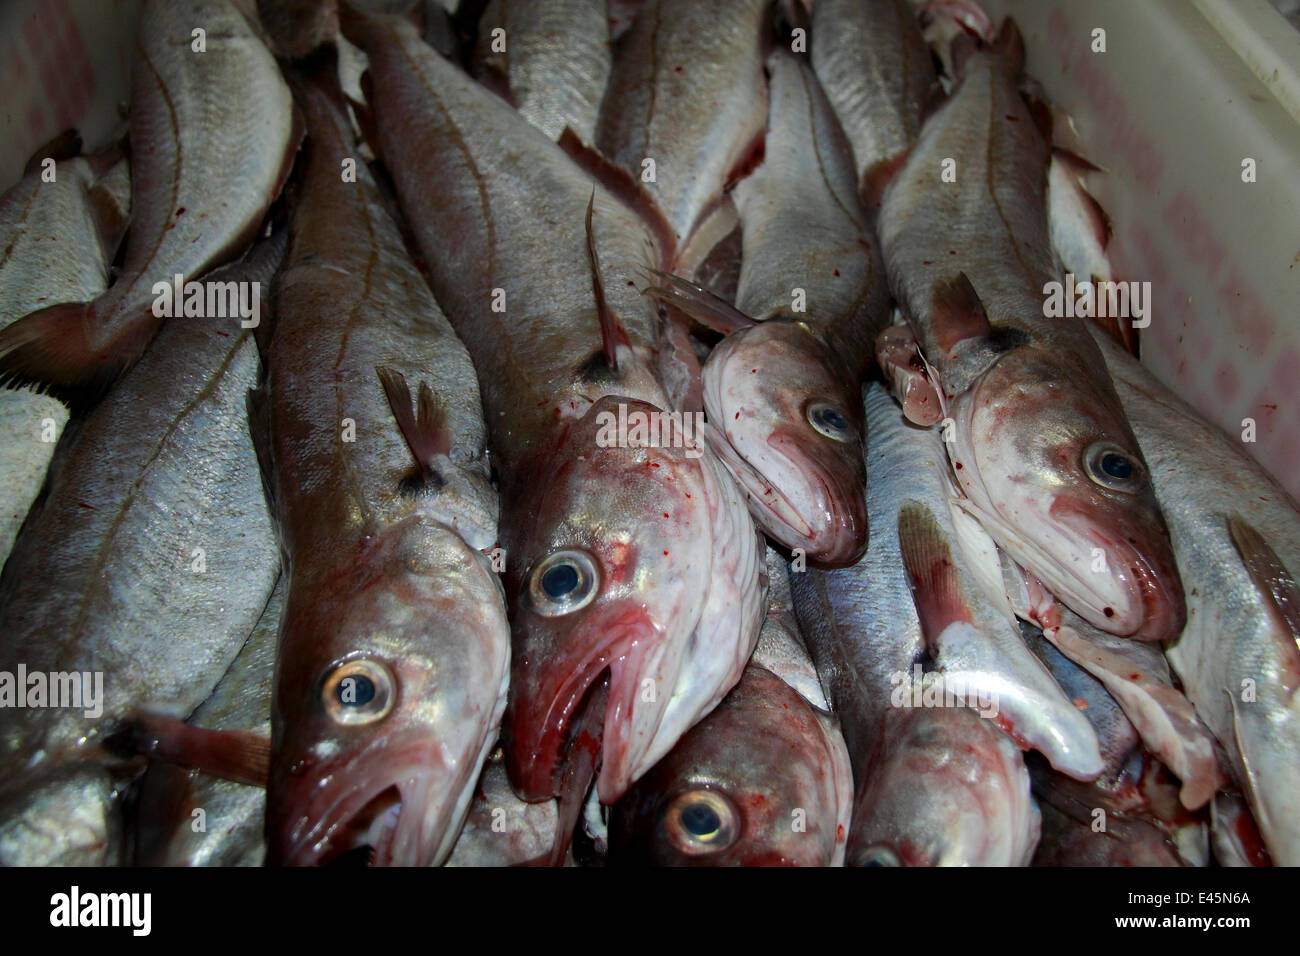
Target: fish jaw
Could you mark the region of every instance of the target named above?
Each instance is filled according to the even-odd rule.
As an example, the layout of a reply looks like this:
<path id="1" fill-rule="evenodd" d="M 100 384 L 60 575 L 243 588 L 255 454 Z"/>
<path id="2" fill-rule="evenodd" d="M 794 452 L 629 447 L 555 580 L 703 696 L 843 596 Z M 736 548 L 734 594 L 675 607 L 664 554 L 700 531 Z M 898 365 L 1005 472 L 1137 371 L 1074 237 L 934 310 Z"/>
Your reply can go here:
<path id="1" fill-rule="evenodd" d="M 966 708 L 898 708 L 888 711 L 881 747 L 855 806 L 847 858 L 849 866 L 1026 866 L 1038 842 L 1042 817 L 1030 795 L 1030 781 L 1021 756 L 1012 743 L 989 723 Z"/>
<path id="2" fill-rule="evenodd" d="M 360 845 L 372 847 L 371 862 L 386 865 L 435 865 L 450 852 L 480 769 L 495 739 L 505 705 L 509 666 L 509 629 L 500 585 L 485 559 L 444 526 L 415 515 L 371 538 L 316 577 L 290 568 L 289 597 L 280 641 L 272 715 L 272 757 L 267 809 L 268 858 L 275 864 L 323 864 Z M 346 722 L 331 702 L 328 689 L 340 670 L 363 664 L 382 690 L 388 687 L 390 708 L 361 722 Z"/>
<path id="3" fill-rule="evenodd" d="M 726 439 L 712 444 L 749 496 L 751 512 L 759 526 L 786 547 L 803 549 L 810 559 L 828 565 L 851 564 L 865 552 L 867 541 L 863 440 L 864 426 L 857 389 L 837 371 L 841 364 L 826 346 L 799 323 L 774 320 L 732 334 L 714 349 L 703 369 L 704 400 L 711 426 Z M 815 404 L 831 406 L 848 426 L 835 438 L 818 431 L 809 420 L 809 407 Z"/>
<path id="4" fill-rule="evenodd" d="M 1101 630 L 1139 640 L 1167 640 L 1180 632 L 1185 620 L 1183 594 L 1165 524 L 1148 484 L 1131 493 L 1109 490 L 1090 480 L 1083 463 L 1086 450 L 1103 441 L 1116 446 L 1145 477 L 1147 468 L 1122 414 L 1112 414 L 1105 397 L 1072 384 L 1069 374 L 1054 372 L 1052 361 L 1023 348 L 995 363 L 972 389 L 950 400 L 956 438 L 947 445 L 957 481 L 967 499 L 962 506 L 979 518 L 994 540 L 1076 613 Z"/>
<path id="5" fill-rule="evenodd" d="M 603 429 L 625 403 L 625 413 L 659 411 L 648 403 L 606 395 L 572 423 L 551 454 L 538 460 L 530 487 L 547 487 L 546 499 L 506 497 L 515 519 L 502 522 L 518 536 L 507 544 L 508 579 L 516 647 L 506 728 L 506 757 L 512 783 L 521 797 L 533 803 L 558 795 L 563 749 L 584 696 L 607 667 L 611 680 L 604 718 L 597 789 L 602 802 L 613 802 L 735 684 L 757 637 L 762 603 L 757 584 L 761 564 L 751 523 L 738 494 L 715 478 L 722 469 L 693 438 L 683 447 L 650 447 L 634 439 L 612 445 Z M 551 607 L 538 585 L 552 561 L 576 555 L 596 583 L 573 610 Z M 730 615 L 717 614 L 721 594 L 734 602 Z"/>

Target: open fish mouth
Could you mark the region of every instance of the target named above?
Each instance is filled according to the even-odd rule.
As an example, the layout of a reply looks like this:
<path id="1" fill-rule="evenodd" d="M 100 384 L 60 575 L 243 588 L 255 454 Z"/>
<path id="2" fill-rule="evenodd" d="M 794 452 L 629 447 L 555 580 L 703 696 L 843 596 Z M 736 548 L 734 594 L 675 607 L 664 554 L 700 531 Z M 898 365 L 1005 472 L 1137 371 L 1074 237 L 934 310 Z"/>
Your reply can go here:
<path id="1" fill-rule="evenodd" d="M 542 678 L 542 690 L 513 702 L 506 721 L 511 744 L 506 750 L 512 784 L 523 799 L 534 802 L 562 794 L 566 751 L 581 743 L 573 739 L 583 725 L 600 727 L 598 790 L 612 802 L 626 790 L 645 761 L 645 752 L 656 732 L 668 699 L 666 694 L 640 695 L 644 681 L 651 680 L 656 687 L 664 678 L 676 678 L 663 672 L 664 658 L 673 643 L 652 621 L 644 606 L 630 605 L 586 625 L 602 638 L 590 644 L 590 649 L 580 661 L 552 660 Z M 592 690 L 608 671 L 609 683 L 603 715 L 582 714 L 583 706 L 598 705 L 599 697 L 587 702 Z"/>
<path id="2" fill-rule="evenodd" d="M 371 748 L 363 754 L 329 764 L 294 785 L 284 805 L 303 807 L 294 816 L 293 829 L 280 840 L 271 833 L 272 861 L 288 866 L 318 866 L 339 863 L 356 863 L 379 866 L 431 866 L 455 836 L 453 825 L 459 807 L 464 771 L 454 770 L 436 741 L 424 740 L 413 744 Z M 311 791 L 300 804 L 292 797 L 303 789 Z"/>

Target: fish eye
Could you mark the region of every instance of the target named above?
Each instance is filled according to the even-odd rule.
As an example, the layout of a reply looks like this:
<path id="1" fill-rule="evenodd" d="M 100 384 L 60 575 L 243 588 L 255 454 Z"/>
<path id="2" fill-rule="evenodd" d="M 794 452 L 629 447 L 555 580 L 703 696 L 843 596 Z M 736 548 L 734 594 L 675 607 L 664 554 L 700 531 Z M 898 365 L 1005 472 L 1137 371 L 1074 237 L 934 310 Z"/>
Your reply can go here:
<path id="1" fill-rule="evenodd" d="M 528 578 L 528 591 L 530 603 L 536 612 L 548 617 L 565 615 L 584 607 L 594 599 L 599 587 L 599 576 L 594 560 L 587 552 L 576 550 L 561 550 L 549 554 L 535 565 Z"/>
<path id="2" fill-rule="evenodd" d="M 862 857 L 859 866 L 864 867 L 898 867 L 902 864 L 896 854 L 888 848 L 883 846 L 873 846 L 868 849 Z"/>
<path id="3" fill-rule="evenodd" d="M 833 440 L 847 443 L 854 439 L 854 430 L 848 418 L 839 408 L 825 402 L 816 402 L 808 405 L 807 416 L 809 422 L 817 432 Z"/>
<path id="4" fill-rule="evenodd" d="M 334 667 L 326 674 L 322 687 L 322 703 L 329 716 L 338 723 L 348 725 L 372 723 L 385 717 L 391 709 L 395 697 L 393 679 L 386 666 L 375 660 L 359 659 L 345 662 Z"/>
<path id="5" fill-rule="evenodd" d="M 1107 489 L 1128 493 L 1136 493 L 1146 484 L 1141 463 L 1120 446 L 1110 442 L 1096 442 L 1085 450 L 1083 457 L 1084 470 L 1093 482 Z"/>
<path id="6" fill-rule="evenodd" d="M 664 816 L 664 830 L 669 840 L 677 850 L 687 855 L 698 856 L 720 852 L 733 844 L 739 836 L 738 814 L 729 800 L 719 793 L 705 790 L 696 790 L 677 795 L 669 805 Z"/>

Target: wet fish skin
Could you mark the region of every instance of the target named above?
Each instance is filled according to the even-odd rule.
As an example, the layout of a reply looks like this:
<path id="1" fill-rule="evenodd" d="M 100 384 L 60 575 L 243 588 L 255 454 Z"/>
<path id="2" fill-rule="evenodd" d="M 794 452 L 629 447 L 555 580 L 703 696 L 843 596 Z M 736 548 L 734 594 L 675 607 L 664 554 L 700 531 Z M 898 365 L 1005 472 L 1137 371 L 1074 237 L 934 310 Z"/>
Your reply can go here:
<path id="1" fill-rule="evenodd" d="M 187 770 L 167 763 L 153 762 L 137 786 L 135 862 L 139 865 L 166 866 L 261 866 L 265 858 L 264 822 L 266 801 L 266 788 L 228 780 L 196 770 Z M 219 731 L 243 731 L 269 739 L 271 732 L 271 702 L 277 641 L 285 603 L 285 583 L 283 575 L 277 582 L 265 609 L 235 660 L 210 695 L 188 718 L 187 724 Z M 196 830 L 193 810 L 203 810 L 203 828 Z"/>
<path id="2" fill-rule="evenodd" d="M 852 779 L 847 752 L 833 717 L 809 705 L 796 690 L 765 668 L 752 663 L 726 698 L 683 737 L 669 754 L 644 775 L 611 810 L 608 865 L 643 863 L 665 866 L 842 866 L 852 799 Z M 705 823 L 690 823 L 692 814 L 703 814 Z"/>
<path id="3" fill-rule="evenodd" d="M 430 50 L 401 22 L 345 17 L 344 30 L 370 54 L 380 141 L 439 300 L 476 361 L 502 483 L 502 542 L 514 638 L 511 702 L 503 733 L 512 782 L 521 796 L 534 802 L 556 796 L 563 787 L 563 747 L 589 689 L 612 670 L 597 788 L 602 802 L 611 803 L 737 682 L 756 639 L 763 612 L 759 542 L 738 490 L 712 454 L 702 447 L 657 447 L 607 441 L 605 415 L 661 412 L 668 400 L 654 373 L 658 316 L 633 283 L 648 268 L 663 267 L 663 247 L 638 215 L 505 104 Z M 574 570 L 583 601 L 552 606 L 537 588 L 551 563 Z M 603 338 L 584 223 L 589 210 L 605 295 L 620 332 Z M 425 187 L 431 180 L 444 184 L 436 196 Z M 504 313 L 489 308 L 500 294 Z"/>
<path id="4" fill-rule="evenodd" d="M 781 544 L 802 550 L 815 562 L 846 564 L 860 556 L 867 542 L 859 390 L 872 356 L 872 341 L 888 319 L 888 289 L 879 252 L 856 197 L 856 176 L 847 142 L 811 69 L 786 52 L 769 55 L 770 109 L 764 162 L 732 192 L 742 223 L 743 256 L 735 305 L 760 324 L 731 333 L 716 347 L 703 368 L 704 405 L 730 446 L 719 450 L 746 491 L 756 522 Z"/>
<path id="5" fill-rule="evenodd" d="M 905 0 L 819 0 L 812 4 L 810 59 L 813 69 L 840 119 L 852 148 L 858 178 L 866 204 L 875 210 L 883 186 L 902 156 L 914 143 L 921 127 L 922 110 L 936 83 L 932 60 L 916 19 Z"/>
<path id="6" fill-rule="evenodd" d="M 1090 821 L 1077 820 L 1047 803 L 1039 805 L 1043 816 L 1042 839 L 1031 865 L 1037 867 L 1065 866 L 1126 867 L 1178 867 L 1186 865 L 1174 848 L 1166 834 L 1155 824 L 1140 818 L 1128 819 L 1121 816 L 1109 816 L 1105 832 L 1094 831 Z"/>
<path id="7" fill-rule="evenodd" d="M 847 861 L 851 865 L 933 865 L 938 863 L 1023 862 L 1037 840 L 1038 816 L 1029 797 L 1029 778 L 1016 747 L 988 721 L 963 709 L 896 707 L 894 697 L 910 703 L 913 665 L 928 663 L 926 640 L 900 551 L 897 517 L 917 486 L 941 487 L 946 467 L 941 448 L 930 453 L 929 436 L 904 422 L 892 399 L 878 384 L 866 388 L 868 516 L 874 530 L 866 556 L 855 566 L 829 571 L 814 569 L 791 575 L 793 597 L 800 625 L 824 687 L 843 726 L 857 786 Z M 917 777 L 917 762 L 933 771 Z M 984 805 L 1001 809 L 986 816 Z M 949 772 L 959 765 L 968 773 Z"/>
<path id="8" fill-rule="evenodd" d="M 647 0 L 615 47 L 611 73 L 595 134 L 595 145 L 621 167 L 642 179 L 644 159 L 654 159 L 655 179 L 647 183 L 681 242 L 685 241 L 713 204 L 719 201 L 730 178 L 762 137 L 767 108 L 761 49 L 766 0 L 729 0 L 703 5 L 685 0 Z"/>
<path id="9" fill-rule="evenodd" d="M 230 664 L 267 602 L 279 562 L 244 410 L 245 393 L 256 380 L 258 358 L 251 334 L 235 320 L 175 322 L 163 331 L 157 345 L 90 415 L 66 429 L 51 465 L 48 487 L 29 518 L 0 577 L 0 633 L 5 633 L 0 669 L 13 674 L 20 662 L 31 672 L 86 671 L 103 673 L 103 715 L 92 719 L 76 708 L 0 708 L 0 760 L 5 780 L 0 796 L 0 859 L 91 864 L 120 860 L 120 807 L 114 802 L 116 761 L 99 744 L 139 707 L 188 713 L 204 700 Z M 219 275 L 223 280 L 268 282 L 279 257 L 274 242 Z"/>
<path id="10" fill-rule="evenodd" d="M 170 282 L 178 272 L 188 281 L 241 254 L 253 239 L 265 213 L 287 175 L 298 140 L 293 123 L 291 97 L 272 56 L 231 0 L 150 0 L 144 5 L 137 32 L 131 94 L 132 222 L 120 277 L 105 294 L 83 305 L 66 304 L 34 313 L 0 332 L 0 379 L 11 385 L 31 383 L 69 400 L 90 401 L 142 354 L 164 320 L 153 314 L 155 282 Z M 206 52 L 194 52 L 192 30 L 205 29 Z"/>
<path id="11" fill-rule="evenodd" d="M 503 80 L 520 115 L 556 141 L 568 126 L 585 143 L 592 143 L 598 114 L 611 69 L 609 22 L 605 0 L 565 0 L 540 4 L 526 0 L 491 0 L 480 18 L 474 60 L 474 75 L 494 74 Z M 493 52 L 494 30 L 504 30 L 505 52 Z"/>
<path id="12" fill-rule="evenodd" d="M 331 91 L 332 78 L 297 84 L 312 143 L 292 222 L 290 252 L 276 288 L 277 324 L 266 354 L 268 396 L 253 402 L 264 422 L 289 586 L 278 652 L 267 812 L 268 860 L 275 864 L 321 864 L 358 846 L 369 846 L 375 864 L 431 865 L 449 855 L 504 709 L 509 665 L 509 633 L 501 587 L 483 552 L 495 543 L 498 501 L 489 481 L 486 436 L 474 367 L 411 259 L 366 167 L 358 163 L 355 183 L 341 181 L 340 170 L 355 148 L 350 125 Z M 417 419 L 411 405 L 417 391 L 422 408 Z"/>
<path id="13" fill-rule="evenodd" d="M 951 97 L 927 121 L 907 162 L 886 190 L 878 224 L 891 284 L 944 393 L 945 413 L 954 423 L 949 455 L 970 508 L 1001 547 L 1032 572 L 1068 606 L 1099 629 L 1141 640 L 1158 640 L 1179 632 L 1186 612 L 1168 540 L 1137 444 L 1097 352 L 1080 320 L 1047 316 L 1047 283 L 1058 281 L 1048 234 L 1045 193 L 1049 149 L 1016 85 L 1024 54 L 1019 35 L 1009 20 L 992 47 L 971 52 Z M 956 158 L 956 183 L 940 182 L 943 160 Z M 1105 571 L 1092 572 L 1095 547 L 1106 556 Z M 1103 460 L 1120 476 L 1102 473 Z"/>
<path id="14" fill-rule="evenodd" d="M 1272 592 L 1284 593 L 1300 567 L 1300 522 L 1296 502 L 1245 452 L 1238 441 L 1219 430 L 1156 381 L 1147 370 L 1100 333 L 1097 340 L 1151 468 L 1152 482 L 1165 514 L 1188 601 L 1188 623 L 1179 636 L 1165 645 L 1166 653 L 1198 715 L 1226 750 L 1274 861 L 1280 865 L 1300 865 L 1300 825 L 1291 807 L 1292 796 L 1300 785 L 1300 657 L 1293 620 Z M 1247 557 L 1273 566 L 1267 587 L 1250 569 Z M 1254 689 L 1255 701 L 1241 699 L 1246 686 Z"/>
<path id="15" fill-rule="evenodd" d="M 55 162 L 55 182 L 44 182 L 41 168 L 29 173 L 0 198 L 0 329 L 46 305 L 58 302 L 81 302 L 100 294 L 108 283 L 109 258 L 101 247 L 90 194 L 97 178 L 92 164 L 79 157 Z M 57 399 L 24 390 L 0 391 L 0 434 L 11 436 L 0 455 L 0 566 L 7 556 L 44 479 L 58 436 L 68 420 L 68 409 Z M 45 424 L 52 421 L 52 435 Z"/>
<path id="16" fill-rule="evenodd" d="M 555 842 L 558 815 L 556 800 L 528 803 L 518 798 L 510 787 L 503 754 L 497 750 L 485 765 L 465 822 L 445 866 L 475 867 L 528 865 L 545 858 Z"/>

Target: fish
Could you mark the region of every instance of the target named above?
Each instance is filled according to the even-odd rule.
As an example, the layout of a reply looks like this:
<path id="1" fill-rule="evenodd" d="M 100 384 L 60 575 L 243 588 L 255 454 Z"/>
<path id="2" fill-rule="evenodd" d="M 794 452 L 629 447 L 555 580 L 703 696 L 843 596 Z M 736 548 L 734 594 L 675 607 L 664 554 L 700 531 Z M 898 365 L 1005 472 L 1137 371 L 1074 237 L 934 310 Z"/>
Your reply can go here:
<path id="1" fill-rule="evenodd" d="M 443 865 L 449 867 L 489 867 L 530 865 L 536 861 L 546 859 L 555 843 L 558 820 L 558 802 L 554 800 L 531 803 L 519 799 L 510 787 L 503 751 L 497 749 L 485 765 L 466 819 L 451 853 Z"/>
<path id="2" fill-rule="evenodd" d="M 877 429 L 882 455 L 895 455 L 911 464 L 906 487 L 893 489 L 900 500 L 893 506 L 892 539 L 896 542 L 929 654 L 945 686 L 961 692 L 986 716 L 991 716 L 1015 739 L 1042 752 L 1058 770 L 1078 779 L 1091 779 L 1102 771 L 1098 739 L 1089 724 L 1026 645 L 1003 587 L 995 544 L 966 512 L 949 478 L 944 448 L 938 431 L 914 429 L 880 389 L 873 389 L 868 398 L 869 428 Z"/>
<path id="3" fill-rule="evenodd" d="M 1300 572 L 1300 511 L 1295 500 L 1249 455 L 1238 438 L 1225 434 L 1159 382 L 1142 365 L 1100 331 L 1093 332 L 1150 467 L 1152 484 L 1168 523 L 1188 605 L 1186 628 L 1165 643 L 1165 653 L 1196 713 L 1223 747 L 1276 865 L 1300 865 L 1300 823 L 1290 806 L 1300 781 L 1300 652 L 1295 575 Z"/>
<path id="4" fill-rule="evenodd" d="M 278 646 L 266 825 L 269 864 L 320 865 L 344 858 L 381 865 L 437 865 L 450 854 L 481 769 L 495 742 L 506 699 L 511 644 L 502 588 L 489 555 L 497 540 L 498 498 L 491 484 L 486 431 L 475 368 L 416 266 L 367 166 L 355 160 L 355 142 L 332 63 L 294 81 L 311 143 L 292 215 L 290 249 L 277 283 L 275 332 L 265 350 L 266 384 L 249 399 L 286 558 L 287 598 Z"/>
<path id="5" fill-rule="evenodd" d="M 916 667 L 935 669 L 899 545 L 898 517 L 917 487 L 940 486 L 946 467 L 941 448 L 931 448 L 933 436 L 906 423 L 889 394 L 877 383 L 865 389 L 867 433 L 867 514 L 874 531 L 865 557 L 855 566 L 831 570 L 812 568 L 791 575 L 793 600 L 799 623 L 823 686 L 843 729 L 857 787 L 846 862 L 850 865 L 925 865 L 1025 861 L 1037 840 L 1038 816 L 1029 795 L 1029 777 L 1017 748 L 995 725 L 967 708 L 911 707 Z M 912 772 L 916 765 L 928 769 L 923 776 Z M 1001 808 L 986 816 L 986 806 Z"/>
<path id="6" fill-rule="evenodd" d="M 840 121 L 851 146 L 863 202 L 873 215 L 877 211 L 884 186 L 894 174 L 919 135 L 924 108 L 937 82 L 930 54 L 916 18 L 904 0 L 819 0 L 811 5 L 810 62 Z"/>
<path id="7" fill-rule="evenodd" d="M 742 229 L 742 261 L 734 308 L 742 325 L 714 348 L 702 369 L 703 398 L 708 417 L 725 440 L 714 447 L 747 493 L 755 521 L 771 538 L 821 564 L 847 564 L 859 558 L 867 545 L 860 387 L 872 360 L 872 342 L 889 318 L 889 293 L 879 252 L 856 195 L 857 179 L 848 145 L 810 67 L 780 48 L 765 61 L 770 81 L 768 129 L 763 163 L 732 190 Z M 706 324 L 715 297 L 670 279 L 670 302 Z"/>
<path id="8" fill-rule="evenodd" d="M 1013 22 L 1007 20 L 991 47 L 964 47 L 962 76 L 948 100 L 929 117 L 906 163 L 885 190 L 877 225 L 889 279 L 943 403 L 943 432 L 964 504 L 997 543 L 1083 619 L 1102 630 L 1137 640 L 1162 640 L 1180 632 L 1186 610 L 1167 535 L 1139 448 L 1096 348 L 1080 320 L 1048 316 L 1050 284 L 1063 279 L 1055 270 L 1044 205 L 1049 146 L 1015 84 L 1023 68 L 1024 45 Z M 901 360 L 894 367 L 903 378 L 918 374 Z"/>
<path id="9" fill-rule="evenodd" d="M 135 863 L 148 866 L 260 866 L 264 863 L 266 847 L 264 829 L 266 799 L 265 778 L 259 783 L 243 782 L 160 760 L 153 761 L 137 786 Z M 271 727 L 271 704 L 276 648 L 285 602 L 285 581 L 281 575 L 257 623 L 233 663 L 205 701 L 187 719 L 183 728 L 162 724 L 161 729 L 174 753 L 198 764 L 220 746 L 222 732 L 236 732 L 257 737 L 269 754 Z M 217 732 L 197 738 L 189 730 L 194 727 Z"/>
<path id="10" fill-rule="evenodd" d="M 769 549 L 768 571 L 772 582 L 767 615 L 754 656 L 737 686 L 610 810 L 608 865 L 715 866 L 843 866 L 853 799 L 853 780 L 846 746 L 800 639 L 790 600 L 785 562 Z"/>
<path id="11" fill-rule="evenodd" d="M 763 75 L 763 45 L 767 0 L 724 0 L 706 5 L 683 0 L 646 0 L 629 29 L 618 40 L 595 132 L 595 147 L 643 183 L 662 209 L 680 244 L 684 244 L 722 198 L 725 187 L 743 175 L 762 146 L 767 109 L 767 90 Z"/>
<path id="12" fill-rule="evenodd" d="M 117 236 L 105 244 L 100 235 L 113 222 L 126 218 L 109 191 L 99 183 L 110 175 L 93 157 L 55 158 L 52 168 L 41 163 L 0 198 L 0 329 L 51 302 L 81 302 L 100 294 L 107 286 Z M 56 398 L 26 390 L 0 390 L 0 433 L 10 437 L 0 455 L 0 566 L 7 556 L 44 479 L 57 441 L 70 416 L 65 405 Z M 52 170 L 54 181 L 45 182 L 45 170 Z M 127 161 L 117 163 L 125 170 Z"/>
<path id="13" fill-rule="evenodd" d="M 98 696 L 97 707 L 22 707 L 0 688 L 0 863 L 105 865 L 123 858 L 119 792 L 131 770 L 112 749 L 113 736 L 142 708 L 187 715 L 210 695 L 262 613 L 278 575 L 279 558 L 244 407 L 246 392 L 257 382 L 258 358 L 251 331 L 232 320 L 171 322 L 143 358 L 94 410 L 64 429 L 45 484 L 0 576 L 0 674 L 82 673 L 83 704 Z M 269 283 L 284 245 L 274 238 L 255 247 L 248 258 L 213 275 L 223 281 Z"/>
<path id="14" fill-rule="evenodd" d="M 479 78 L 487 77 L 505 90 L 522 116 L 556 141 L 567 127 L 584 143 L 592 143 L 602 98 L 612 69 L 609 24 L 605 0 L 568 0 L 540 4 L 526 0 L 490 0 L 480 19 L 472 69 Z"/>
<path id="15" fill-rule="evenodd" d="M 402 22 L 357 16 L 343 20 L 344 32 L 370 55 L 379 146 L 440 303 L 464 341 L 479 371 L 502 499 L 501 544 L 514 641 L 510 699 L 502 736 L 512 785 L 523 799 L 537 803 L 586 786 L 564 768 L 600 758 L 595 783 L 601 803 L 612 804 L 740 679 L 764 615 L 761 543 L 739 490 L 703 441 L 658 418 L 669 402 L 655 371 L 659 317 L 635 284 L 636 275 L 664 264 L 672 233 L 654 228 L 631 183 L 619 181 L 583 151 L 567 152 L 427 46 Z M 655 420 L 672 432 L 662 441 L 646 432 Z"/>
<path id="16" fill-rule="evenodd" d="M 1046 803 L 1039 803 L 1043 819 L 1042 838 L 1031 865 L 1037 867 L 1069 866 L 1074 867 L 1178 867 L 1186 865 L 1165 833 L 1155 823 L 1139 818 L 1112 817 L 1108 820 L 1104 831 L 1093 830 L 1092 819 L 1079 820 Z"/>
<path id="17" fill-rule="evenodd" d="M 146 0 L 140 16 L 132 62 L 130 132 L 132 219 L 119 278 L 101 295 L 85 303 L 61 303 L 33 312 L 0 330 L 0 382 L 12 387 L 28 385 L 73 404 L 91 405 L 117 377 L 140 357 L 163 323 L 158 299 L 179 273 L 187 283 L 242 254 L 255 237 L 266 212 L 288 174 L 299 139 L 293 120 L 291 95 L 272 56 L 231 0 Z"/>

